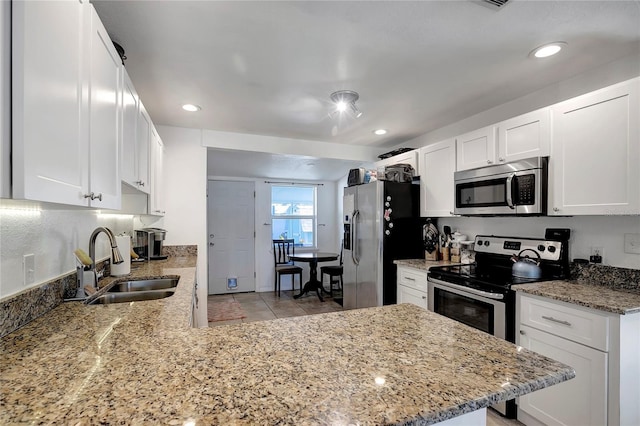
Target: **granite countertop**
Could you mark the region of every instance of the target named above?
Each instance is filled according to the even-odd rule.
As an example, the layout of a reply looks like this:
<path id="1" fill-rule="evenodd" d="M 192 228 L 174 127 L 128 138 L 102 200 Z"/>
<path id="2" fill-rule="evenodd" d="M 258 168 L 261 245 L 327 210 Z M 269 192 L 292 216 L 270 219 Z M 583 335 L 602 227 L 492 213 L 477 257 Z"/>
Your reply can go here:
<path id="1" fill-rule="evenodd" d="M 620 314 L 629 314 L 640 313 L 640 289 L 626 289 L 612 288 L 605 285 L 596 285 L 584 281 L 576 280 L 555 280 L 529 284 L 524 284 L 512 286 L 514 290 L 529 294 L 537 295 L 602 311 Z"/>
<path id="2" fill-rule="evenodd" d="M 431 267 L 442 266 L 460 265 L 462 263 L 456 263 L 449 261 L 431 261 L 423 259 L 406 259 L 404 260 L 394 260 L 394 264 L 401 266 L 410 267 L 424 270 L 428 271 Z"/>
<path id="3" fill-rule="evenodd" d="M 180 282 L 173 297 L 151 301 L 95 306 L 74 302 L 65 303 L 0 340 L 0 424 L 34 423 L 195 424 L 388 424 L 435 423 L 570 379 L 576 373 L 569 367 L 418 307 L 405 304 L 202 329 L 190 329 L 191 304 L 195 274 L 195 257 L 153 262 L 131 272 L 136 277 L 180 275 Z"/>

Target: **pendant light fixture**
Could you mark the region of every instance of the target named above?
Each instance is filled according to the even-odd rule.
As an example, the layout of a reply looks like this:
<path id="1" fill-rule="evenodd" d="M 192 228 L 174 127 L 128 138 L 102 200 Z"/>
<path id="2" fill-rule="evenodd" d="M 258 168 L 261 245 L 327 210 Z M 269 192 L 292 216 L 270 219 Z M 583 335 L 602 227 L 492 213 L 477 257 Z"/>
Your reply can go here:
<path id="1" fill-rule="evenodd" d="M 334 92 L 330 95 L 330 98 L 335 105 L 336 109 L 330 114 L 331 116 L 349 111 L 353 114 L 356 119 L 362 116 L 362 112 L 358 108 L 355 103 L 359 99 L 359 95 L 357 92 L 349 90 L 342 90 Z"/>

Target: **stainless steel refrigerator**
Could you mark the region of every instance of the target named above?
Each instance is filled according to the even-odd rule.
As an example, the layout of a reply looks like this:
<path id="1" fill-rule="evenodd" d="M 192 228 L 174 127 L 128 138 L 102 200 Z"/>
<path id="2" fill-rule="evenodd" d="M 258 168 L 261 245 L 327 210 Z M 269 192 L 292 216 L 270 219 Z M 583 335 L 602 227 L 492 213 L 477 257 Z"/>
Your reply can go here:
<path id="1" fill-rule="evenodd" d="M 422 226 L 426 219 L 419 218 L 419 185 L 386 181 L 377 181 L 366 184 L 344 188 L 343 207 L 343 224 L 344 228 L 343 245 L 343 307 L 349 309 L 396 304 L 396 266 L 392 261 L 399 259 L 424 258 L 424 251 L 422 237 Z"/>

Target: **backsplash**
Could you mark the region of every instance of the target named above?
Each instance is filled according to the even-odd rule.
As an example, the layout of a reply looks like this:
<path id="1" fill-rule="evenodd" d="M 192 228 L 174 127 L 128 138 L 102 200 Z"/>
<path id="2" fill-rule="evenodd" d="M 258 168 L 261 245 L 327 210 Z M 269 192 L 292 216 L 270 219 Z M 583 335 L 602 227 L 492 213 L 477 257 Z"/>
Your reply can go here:
<path id="1" fill-rule="evenodd" d="M 634 269 L 620 268 L 597 264 L 583 264 L 572 262 L 570 266 L 571 268 L 570 273 L 571 279 L 586 284 L 596 286 L 601 286 L 611 288 L 618 290 L 635 291 L 640 291 L 640 269 Z"/>

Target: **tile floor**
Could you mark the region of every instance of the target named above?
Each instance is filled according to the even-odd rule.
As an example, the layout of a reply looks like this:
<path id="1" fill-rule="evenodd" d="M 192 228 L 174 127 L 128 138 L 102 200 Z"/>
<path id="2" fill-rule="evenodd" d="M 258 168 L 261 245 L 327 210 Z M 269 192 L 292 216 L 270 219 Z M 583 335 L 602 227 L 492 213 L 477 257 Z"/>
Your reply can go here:
<path id="1" fill-rule="evenodd" d="M 225 295 L 213 295 L 208 297 L 209 302 L 233 300 L 238 301 L 244 312 L 247 318 L 234 320 L 210 322 L 209 327 L 258 321 L 330 312 L 340 311 L 343 308 L 329 296 L 324 296 L 325 301 L 321 302 L 315 294 L 308 294 L 299 299 L 293 299 L 293 291 L 281 291 L 280 297 L 274 292 L 248 293 L 241 293 Z M 333 296 L 340 296 L 336 291 Z"/>
<path id="2" fill-rule="evenodd" d="M 209 302 L 235 300 L 240 304 L 247 318 L 225 321 L 209 322 L 210 327 L 267 320 L 281 318 L 338 311 L 343 310 L 341 306 L 328 296 L 324 297 L 325 301 L 321 302 L 315 294 L 309 294 L 299 299 L 293 299 L 293 291 L 282 291 L 280 297 L 274 292 L 248 293 L 242 293 L 226 295 L 215 295 L 207 297 Z M 516 420 L 506 419 L 490 409 L 487 412 L 487 426 L 523 426 Z M 340 293 L 334 292 L 334 297 L 340 297 Z"/>

